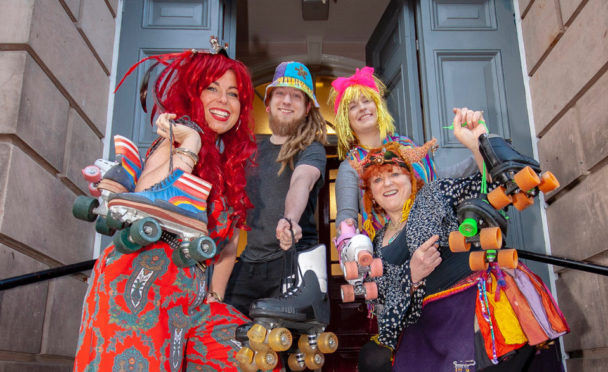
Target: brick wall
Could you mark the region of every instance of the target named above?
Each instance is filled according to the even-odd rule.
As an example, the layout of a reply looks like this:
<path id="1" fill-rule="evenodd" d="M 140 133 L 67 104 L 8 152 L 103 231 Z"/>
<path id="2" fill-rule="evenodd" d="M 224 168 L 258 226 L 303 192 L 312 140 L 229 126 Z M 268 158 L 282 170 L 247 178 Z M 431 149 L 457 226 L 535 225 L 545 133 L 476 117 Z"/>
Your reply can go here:
<path id="1" fill-rule="evenodd" d="M 601 0 L 520 0 L 519 4 L 531 95 L 536 134 L 539 138 L 538 149 L 543 168 L 552 170 L 561 182 L 561 187 L 548 196 L 547 219 L 552 252 L 556 255 L 608 265 L 608 138 L 608 1 Z M 570 359 L 566 362 L 570 371 L 604 371 L 608 362 L 608 336 L 605 329 L 608 324 L 608 277 L 555 267 L 558 277 L 556 284 L 559 303 L 572 329 L 571 333 L 564 338 L 565 349 Z"/>
<path id="2" fill-rule="evenodd" d="M 4 278 L 91 259 L 94 233 L 91 225 L 71 217 L 71 205 L 76 196 L 87 190 L 79 169 L 101 156 L 102 140 L 105 131 L 108 91 L 112 57 L 117 0 L 0 0 L 0 194 L 0 278 Z M 82 301 L 86 289 L 85 276 L 70 276 L 0 292 L 0 371 L 71 371 L 77 339 Z"/>

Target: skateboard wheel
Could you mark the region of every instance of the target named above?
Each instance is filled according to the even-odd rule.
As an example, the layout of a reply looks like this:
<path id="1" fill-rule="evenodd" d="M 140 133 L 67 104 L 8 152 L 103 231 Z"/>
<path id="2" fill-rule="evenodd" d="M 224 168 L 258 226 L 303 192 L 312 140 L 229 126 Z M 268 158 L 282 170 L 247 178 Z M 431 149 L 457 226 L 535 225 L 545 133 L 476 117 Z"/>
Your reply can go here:
<path id="1" fill-rule="evenodd" d="M 560 185 L 557 179 L 553 174 L 552 172 L 548 171 L 541 176 L 540 184 L 538 186 L 539 190 L 545 193 L 549 192 L 559 187 Z"/>
<path id="2" fill-rule="evenodd" d="M 513 269 L 517 268 L 518 264 L 518 255 L 516 249 L 503 249 L 498 251 L 498 255 L 497 259 L 499 266 L 504 268 Z"/>
<path id="3" fill-rule="evenodd" d="M 506 190 L 503 186 L 499 186 L 486 195 L 489 202 L 495 209 L 500 210 L 506 207 L 512 202 L 512 198 L 506 194 Z"/>
<path id="4" fill-rule="evenodd" d="M 320 352 L 325 354 L 332 353 L 336 351 L 338 347 L 338 337 L 332 332 L 324 332 L 319 335 L 317 342 L 318 344 L 318 348 Z"/>
<path id="5" fill-rule="evenodd" d="M 313 353 L 306 353 L 305 356 L 305 363 L 306 367 L 312 370 L 320 369 L 323 366 L 325 359 L 323 354 L 319 352 L 315 352 Z"/>
<path id="6" fill-rule="evenodd" d="M 302 352 L 308 354 L 317 352 L 317 348 L 316 344 L 312 345 L 309 341 L 308 335 L 304 334 L 302 334 L 299 339 L 298 342 L 298 347 Z"/>
<path id="7" fill-rule="evenodd" d="M 469 260 L 469 265 L 472 271 L 486 271 L 489 265 L 487 261 L 486 263 L 486 252 L 484 251 L 475 251 L 470 253 Z"/>
<path id="8" fill-rule="evenodd" d="M 278 362 L 278 356 L 276 352 L 271 350 L 264 352 L 257 352 L 255 355 L 254 360 L 257 367 L 262 370 L 269 370 L 274 369 Z"/>
<path id="9" fill-rule="evenodd" d="M 239 363 L 247 365 L 252 363 L 254 355 L 254 351 L 251 348 L 247 347 L 242 347 L 237 353 L 235 357 Z"/>
<path id="10" fill-rule="evenodd" d="M 370 267 L 370 271 L 369 276 L 372 277 L 378 277 L 383 275 L 383 266 L 382 261 L 380 258 L 377 258 L 373 259 L 371 264 Z"/>
<path id="11" fill-rule="evenodd" d="M 513 196 L 513 205 L 517 210 L 521 211 L 533 204 L 533 198 L 522 192 L 520 192 L 514 195 Z"/>
<path id="12" fill-rule="evenodd" d="M 111 228 L 117 230 L 123 229 L 125 227 L 125 223 L 123 222 L 119 219 L 114 218 L 110 212 L 108 211 L 107 215 L 106 216 L 106 224 Z"/>
<path id="13" fill-rule="evenodd" d="M 365 299 L 368 300 L 372 300 L 377 298 L 378 296 L 378 291 L 376 282 L 367 282 L 363 283 L 365 290 Z"/>
<path id="14" fill-rule="evenodd" d="M 359 274 L 358 267 L 357 263 L 354 261 L 346 261 L 348 262 L 344 262 L 344 275 L 346 280 L 352 280 L 357 279 Z"/>
<path id="15" fill-rule="evenodd" d="M 81 170 L 83 177 L 87 182 L 94 183 L 98 182 L 101 178 L 101 172 L 100 168 L 94 165 L 90 165 Z"/>
<path id="16" fill-rule="evenodd" d="M 500 249 L 502 246 L 502 232 L 499 227 L 490 227 L 481 229 L 480 234 L 480 243 L 481 247 L 485 250 L 492 249 Z"/>
<path id="17" fill-rule="evenodd" d="M 470 250 L 471 244 L 466 242 L 466 238 L 463 234 L 458 231 L 452 231 L 449 236 L 449 247 L 452 252 L 466 252 Z"/>
<path id="18" fill-rule="evenodd" d="M 141 248 L 141 246 L 133 242 L 129 238 L 130 233 L 128 229 L 122 229 L 119 234 L 114 234 L 113 240 L 116 250 L 121 253 L 125 254 L 129 254 L 135 252 Z"/>
<path id="19" fill-rule="evenodd" d="M 281 328 L 275 328 L 270 331 L 268 338 L 268 343 L 271 349 L 278 352 L 287 350 L 291 347 L 292 343 L 292 335 L 290 331 L 286 328 L 279 327 Z"/>
<path id="20" fill-rule="evenodd" d="M 155 219 L 150 217 L 146 217 L 136 221 L 132 224 L 129 230 L 130 232 L 131 240 L 137 244 L 144 246 L 157 242 L 161 238 L 162 230 L 160 224 Z"/>
<path id="21" fill-rule="evenodd" d="M 373 259 L 372 254 L 368 251 L 361 251 L 358 253 L 357 262 L 358 262 L 360 266 L 369 266 L 371 263 Z"/>
<path id="22" fill-rule="evenodd" d="M 304 360 L 303 354 L 299 353 L 291 353 L 288 358 L 288 364 L 289 368 L 293 371 L 303 371 L 306 367 Z"/>
<path id="23" fill-rule="evenodd" d="M 207 236 L 203 236 L 196 239 L 190 242 L 188 246 L 189 254 L 193 259 L 199 262 L 202 262 L 215 256 L 216 252 L 216 247 L 215 243 L 211 238 Z"/>
<path id="24" fill-rule="evenodd" d="M 172 260 L 176 266 L 183 268 L 190 267 L 196 265 L 196 261 L 191 258 L 186 256 L 181 247 L 176 248 L 178 249 L 173 249 L 172 258 Z"/>
<path id="25" fill-rule="evenodd" d="M 526 192 L 539 185 L 541 181 L 538 176 L 531 167 L 527 166 L 514 175 L 514 181 L 517 185 L 521 191 Z"/>
<path id="26" fill-rule="evenodd" d="M 355 298 L 354 289 L 352 285 L 348 284 L 343 284 L 345 285 L 341 285 L 341 293 L 342 301 L 345 302 L 353 302 Z"/>
<path id="27" fill-rule="evenodd" d="M 467 218 L 460 224 L 459 229 L 460 233 L 466 237 L 470 237 L 476 235 L 478 231 L 477 221 L 475 219 L 471 218 Z"/>
<path id="28" fill-rule="evenodd" d="M 110 236 L 114 235 L 114 234 L 116 230 L 111 228 L 107 225 L 107 220 L 104 216 L 99 216 L 96 221 L 95 226 L 95 231 L 103 235 Z"/>
<path id="29" fill-rule="evenodd" d="M 99 202 L 97 199 L 86 196 L 79 195 L 75 200 L 72 208 L 72 212 L 75 217 L 81 220 L 92 222 L 97 218 L 97 215 L 92 211 L 99 206 Z"/>
<path id="30" fill-rule="evenodd" d="M 251 343 L 252 342 L 263 343 L 265 340 L 267 332 L 266 328 L 260 324 L 255 324 L 247 331 L 247 335 Z"/>

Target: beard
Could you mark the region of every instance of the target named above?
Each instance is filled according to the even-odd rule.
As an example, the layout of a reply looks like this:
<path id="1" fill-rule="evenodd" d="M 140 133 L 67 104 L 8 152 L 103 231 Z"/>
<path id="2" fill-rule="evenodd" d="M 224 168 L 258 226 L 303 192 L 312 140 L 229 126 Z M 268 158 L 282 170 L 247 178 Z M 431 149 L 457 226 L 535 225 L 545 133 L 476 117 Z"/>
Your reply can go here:
<path id="1" fill-rule="evenodd" d="M 289 121 L 282 121 L 273 115 L 270 111 L 268 116 L 269 122 L 269 126 L 273 134 L 280 136 L 284 136 L 289 137 L 295 135 L 299 126 L 304 122 L 306 118 L 305 113 L 301 118 L 297 118 Z"/>

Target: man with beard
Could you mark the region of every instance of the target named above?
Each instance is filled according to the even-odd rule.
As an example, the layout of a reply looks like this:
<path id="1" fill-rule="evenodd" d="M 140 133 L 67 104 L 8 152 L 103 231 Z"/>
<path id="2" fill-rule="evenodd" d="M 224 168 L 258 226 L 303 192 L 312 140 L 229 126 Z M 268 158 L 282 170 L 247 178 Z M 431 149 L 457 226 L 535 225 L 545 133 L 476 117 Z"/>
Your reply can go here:
<path id="1" fill-rule="evenodd" d="M 258 144 L 257 166 L 248 169 L 246 191 L 254 206 L 247 214 L 247 226 L 251 228 L 247 235 L 247 245 L 234 268 L 227 288 L 225 301 L 245 314 L 249 314 L 249 306 L 255 299 L 275 297 L 281 293 L 281 284 L 285 274 L 285 251 L 292 246 L 292 229 L 296 240 L 296 250 L 300 251 L 318 243 L 318 233 L 314 214 L 319 190 L 323 184 L 326 162 L 325 148 L 326 134 L 325 121 L 319 111 L 319 106 L 313 91 L 313 82 L 308 68 L 299 62 L 283 62 L 276 69 L 272 83 L 266 88 L 265 103 L 272 135 Z"/>

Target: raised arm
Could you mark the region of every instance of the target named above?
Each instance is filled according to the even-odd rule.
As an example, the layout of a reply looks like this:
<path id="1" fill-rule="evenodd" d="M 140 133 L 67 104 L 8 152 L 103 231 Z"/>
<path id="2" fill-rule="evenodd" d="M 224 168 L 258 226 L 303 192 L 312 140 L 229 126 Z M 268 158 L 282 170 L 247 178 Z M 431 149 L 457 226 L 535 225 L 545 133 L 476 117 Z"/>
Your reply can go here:
<path id="1" fill-rule="evenodd" d="M 356 171 L 352 167 L 348 161 L 344 160 L 339 166 L 338 173 L 335 184 L 335 192 L 337 211 L 336 219 L 335 223 L 337 228 L 339 227 L 341 222 L 350 218 L 356 228 L 359 210 L 359 197 L 360 193 L 359 186 L 359 178 Z"/>

